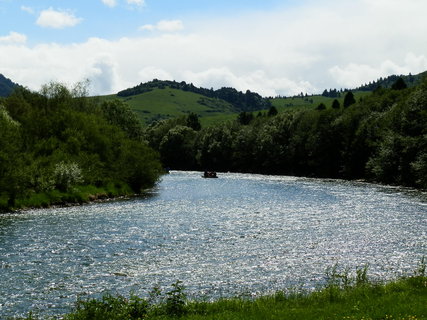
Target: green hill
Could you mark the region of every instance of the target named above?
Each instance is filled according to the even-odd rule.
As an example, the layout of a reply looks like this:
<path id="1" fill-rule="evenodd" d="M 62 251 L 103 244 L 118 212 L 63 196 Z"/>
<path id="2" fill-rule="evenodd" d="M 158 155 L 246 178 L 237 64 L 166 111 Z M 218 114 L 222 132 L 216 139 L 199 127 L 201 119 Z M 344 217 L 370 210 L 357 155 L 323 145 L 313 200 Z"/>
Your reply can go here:
<path id="1" fill-rule="evenodd" d="M 139 117 L 143 123 L 148 124 L 161 120 L 172 118 L 193 113 L 197 114 L 203 126 L 210 125 L 237 118 L 239 112 L 266 112 L 270 106 L 274 106 L 279 112 L 284 112 L 296 110 L 316 108 L 322 102 L 328 109 L 335 98 L 325 97 L 321 95 L 282 97 L 266 99 L 268 101 L 257 108 L 259 109 L 246 110 L 222 99 L 209 97 L 202 94 L 179 88 L 172 88 L 168 86 L 151 86 L 154 82 L 148 82 L 142 89 L 136 90 L 132 88 L 114 95 L 110 95 L 99 97 L 103 100 L 108 100 L 117 99 L 127 103 L 130 107 Z M 358 101 L 370 92 L 364 91 L 358 91 L 353 93 Z M 342 105 L 345 93 L 344 91 L 337 99 Z M 126 92 L 125 96 L 122 92 Z"/>
<path id="2" fill-rule="evenodd" d="M 342 106 L 346 91 L 326 90 L 321 94 L 315 95 L 301 95 L 290 97 L 265 98 L 254 92 L 248 90 L 244 93 L 232 88 L 223 87 L 217 90 L 196 87 L 192 84 L 187 84 L 186 82 L 166 81 L 154 79 L 153 81 L 142 83 L 134 87 L 123 90 L 114 95 L 100 97 L 100 99 L 118 99 L 127 103 L 132 110 L 136 112 L 143 123 L 148 124 L 161 120 L 194 113 L 198 115 L 203 126 L 220 123 L 226 120 L 236 119 L 240 112 L 265 112 L 273 105 L 279 113 L 296 110 L 317 108 L 322 103 L 329 109 L 336 98 Z M 358 102 L 378 87 L 388 88 L 401 77 L 409 87 L 419 83 L 425 73 L 416 75 L 400 76 L 393 75 L 370 83 L 352 90 L 355 98 Z"/>
<path id="3" fill-rule="evenodd" d="M 154 79 L 154 80 L 146 83 L 142 83 L 132 88 L 120 91 L 117 95 L 122 97 L 126 97 L 143 93 L 149 92 L 154 89 L 161 89 L 168 88 L 181 90 L 186 92 L 190 92 L 202 95 L 209 98 L 220 99 L 230 103 L 236 111 L 257 111 L 257 110 L 269 108 L 270 104 L 268 99 L 263 97 L 257 93 L 248 90 L 244 93 L 233 88 L 225 87 L 215 90 L 213 88 L 209 89 L 194 86 L 192 83 L 188 84 L 184 81 L 180 82 L 172 81 L 165 81 Z"/>
<path id="4" fill-rule="evenodd" d="M 239 112 L 251 112 L 268 109 L 271 105 L 270 100 L 254 92 L 248 90 L 244 93 L 233 88 L 225 87 L 216 90 L 196 87 L 192 84 L 187 84 L 186 82 L 166 81 L 154 79 L 155 80 L 146 83 L 142 83 L 134 87 L 123 90 L 114 95 L 101 97 L 101 99 L 118 99 L 127 103 L 139 116 L 142 121 L 147 124 L 160 120 L 192 113 L 196 113 L 200 118 L 202 125 L 208 125 L 235 118 Z"/>
<path id="5" fill-rule="evenodd" d="M 236 112 L 235 108 L 229 103 L 221 99 L 207 97 L 203 95 L 178 89 L 168 87 L 162 88 L 154 88 L 149 91 L 129 96 L 112 95 L 101 97 L 101 99 L 118 99 L 127 103 L 133 111 L 137 113 L 139 117 L 144 123 L 148 124 L 159 120 L 195 113 L 200 116 L 201 122 L 205 125 L 214 123 L 235 116 Z"/>

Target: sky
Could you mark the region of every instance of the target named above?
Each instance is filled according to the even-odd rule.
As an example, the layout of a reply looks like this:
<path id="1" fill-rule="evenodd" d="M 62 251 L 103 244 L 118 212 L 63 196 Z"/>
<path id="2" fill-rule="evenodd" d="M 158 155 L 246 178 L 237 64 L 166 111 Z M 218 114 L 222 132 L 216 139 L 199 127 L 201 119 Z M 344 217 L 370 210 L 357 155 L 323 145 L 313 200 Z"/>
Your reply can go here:
<path id="1" fill-rule="evenodd" d="M 179 0 L 0 0 L 0 73 L 14 81 L 33 90 L 40 90 L 41 86 L 53 81 L 71 85 L 88 79 L 90 94 L 111 94 L 153 79 L 184 81 L 205 88 L 233 87 L 242 91 L 251 90 L 265 96 L 287 96 L 302 93 L 315 94 L 331 88 L 353 88 L 391 74 L 416 74 L 427 70 L 427 39 L 425 35 L 427 28 L 427 1 L 421 0 Z"/>

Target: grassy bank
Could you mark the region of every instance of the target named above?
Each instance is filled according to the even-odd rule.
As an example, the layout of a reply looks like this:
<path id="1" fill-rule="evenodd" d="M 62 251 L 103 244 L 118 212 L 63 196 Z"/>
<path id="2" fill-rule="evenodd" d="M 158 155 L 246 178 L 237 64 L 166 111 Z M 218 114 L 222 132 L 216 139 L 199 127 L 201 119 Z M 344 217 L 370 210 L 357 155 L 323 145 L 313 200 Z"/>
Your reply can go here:
<path id="1" fill-rule="evenodd" d="M 98 300 L 94 299 L 77 302 L 75 310 L 62 318 L 66 320 L 84 320 L 159 319 L 192 319 L 196 320 L 213 319 L 254 319 L 327 319 L 360 320 L 375 319 L 400 320 L 427 319 L 427 278 L 425 274 L 425 263 L 413 276 L 386 283 L 379 283 L 368 280 L 366 268 L 357 270 L 355 277 L 350 277 L 348 271 L 337 273 L 335 267 L 327 272 L 327 285 L 313 292 L 304 292 L 299 290 L 281 291 L 274 294 L 253 299 L 245 298 L 239 298 L 221 299 L 213 302 L 199 301 L 188 301 L 185 294 L 185 289 L 179 281 L 163 293 L 158 289 L 153 290 L 146 299 L 133 296 L 127 298 L 120 296 L 113 296 L 107 295 Z M 25 320 L 38 319 L 31 315 Z"/>
<path id="2" fill-rule="evenodd" d="M 54 189 L 49 191 L 38 193 L 33 192 L 17 198 L 13 207 L 9 207 L 6 196 L 0 197 L 0 210 L 7 211 L 11 211 L 30 208 L 45 208 L 53 206 L 62 206 L 87 203 L 92 201 L 110 199 L 125 196 L 130 196 L 134 194 L 131 188 L 125 184 L 111 183 L 102 187 L 98 187 L 91 185 L 76 186 L 65 192 Z"/>

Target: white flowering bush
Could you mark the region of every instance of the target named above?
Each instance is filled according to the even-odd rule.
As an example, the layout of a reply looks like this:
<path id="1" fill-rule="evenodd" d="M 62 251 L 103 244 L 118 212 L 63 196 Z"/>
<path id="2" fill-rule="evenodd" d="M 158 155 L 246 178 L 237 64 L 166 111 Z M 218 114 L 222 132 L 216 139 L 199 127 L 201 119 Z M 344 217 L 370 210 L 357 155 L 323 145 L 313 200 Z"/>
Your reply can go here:
<path id="1" fill-rule="evenodd" d="M 83 182 L 82 172 L 77 163 L 73 162 L 67 163 L 63 161 L 55 165 L 54 173 L 54 177 L 55 183 L 56 188 L 62 191 L 68 191 L 71 187 L 75 185 Z"/>

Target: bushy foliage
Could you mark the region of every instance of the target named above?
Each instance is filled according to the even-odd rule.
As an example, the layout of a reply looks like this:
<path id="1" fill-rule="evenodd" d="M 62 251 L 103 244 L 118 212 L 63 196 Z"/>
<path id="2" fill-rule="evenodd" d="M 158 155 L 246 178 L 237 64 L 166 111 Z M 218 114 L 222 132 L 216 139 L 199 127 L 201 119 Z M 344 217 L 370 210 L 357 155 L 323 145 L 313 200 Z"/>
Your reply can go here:
<path id="1" fill-rule="evenodd" d="M 67 163 L 62 161 L 55 165 L 53 174 L 54 176 L 54 182 L 57 189 L 61 191 L 68 191 L 72 186 L 83 182 L 82 172 L 78 164 L 74 162 Z"/>
<path id="2" fill-rule="evenodd" d="M 116 101 L 100 104 L 94 99 L 87 99 L 85 85 L 80 83 L 71 89 L 59 83 L 50 83 L 42 87 L 41 92 L 33 92 L 19 87 L 11 96 L 3 100 L 4 106 L 0 107 L 0 199 L 3 199 L 3 206 L 14 207 L 17 198 L 26 198 L 38 193 L 49 192 L 54 189 L 64 192 L 73 192 L 73 188 L 79 185 L 107 186 L 111 183 L 130 185 L 134 193 L 140 193 L 142 189 L 152 186 L 157 180 L 161 170 L 158 154 L 150 148 L 142 139 L 142 129 L 136 117 L 126 105 Z"/>
<path id="3" fill-rule="evenodd" d="M 68 320 L 120 320 L 124 319 L 131 320 L 140 320 L 145 319 L 148 311 L 148 305 L 147 301 L 132 294 L 128 299 L 122 296 L 114 296 L 107 294 L 100 299 L 79 300 L 77 303 L 75 312 L 65 317 Z"/>

